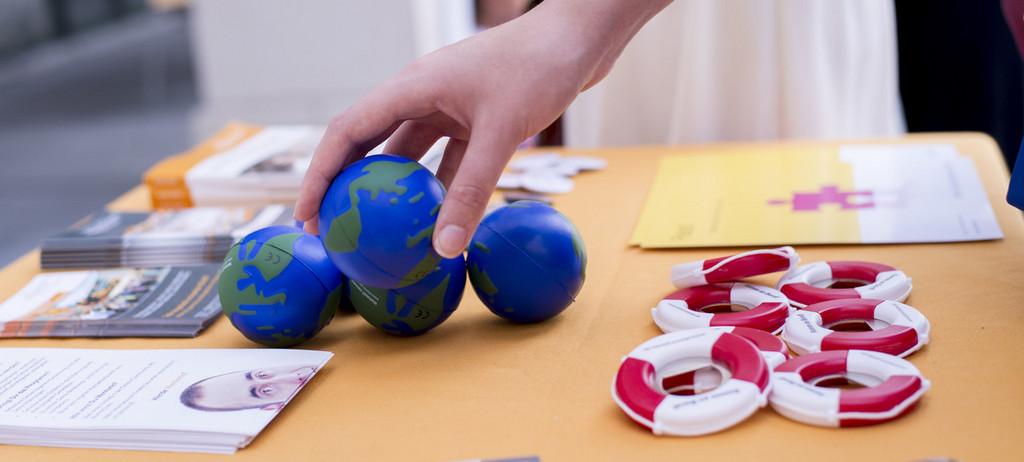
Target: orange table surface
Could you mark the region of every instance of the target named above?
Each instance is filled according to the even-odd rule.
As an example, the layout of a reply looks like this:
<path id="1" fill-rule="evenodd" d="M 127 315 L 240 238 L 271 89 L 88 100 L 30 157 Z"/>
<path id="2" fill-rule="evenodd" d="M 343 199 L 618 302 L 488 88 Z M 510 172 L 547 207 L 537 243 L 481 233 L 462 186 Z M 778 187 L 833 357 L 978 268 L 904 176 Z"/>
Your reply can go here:
<path id="1" fill-rule="evenodd" d="M 576 303 L 555 320 L 535 325 L 510 325 L 489 313 L 468 286 L 461 306 L 446 323 L 422 337 L 398 338 L 379 332 L 354 315 L 339 317 L 303 348 L 331 350 L 336 356 L 255 441 L 232 458 L 259 461 L 378 460 L 441 461 L 535 455 L 546 461 L 581 460 L 881 460 L 908 461 L 940 456 L 973 461 L 1024 460 L 1019 438 L 1024 437 L 1024 226 L 1021 213 L 1004 202 L 1009 176 L 996 145 L 985 134 L 918 134 L 884 142 L 950 143 L 974 160 L 1006 238 L 998 241 L 950 244 L 803 246 L 797 248 L 806 263 L 830 258 L 878 261 L 898 267 L 914 277 L 915 289 L 908 302 L 928 316 L 932 325 L 931 344 L 909 358 L 933 384 L 916 411 L 897 421 L 873 427 L 845 429 L 820 428 L 789 421 L 767 407 L 735 427 L 713 435 L 692 438 L 656 437 L 627 418 L 610 398 L 610 383 L 622 357 L 636 345 L 658 334 L 648 309 L 673 288 L 667 279 L 672 264 L 732 253 L 738 249 L 642 250 L 627 245 L 660 156 L 670 153 L 737 150 L 744 144 L 590 150 L 581 152 L 608 159 L 608 170 L 578 176 L 574 192 L 556 198 L 556 206 L 576 223 L 586 243 L 589 259 L 586 283 Z M 253 348 L 223 319 L 195 339 L 3 339 L 5 347 L 144 348 Z M 154 461 L 175 460 L 224 460 L 226 456 L 3 446 L 0 457 L 12 461 L 92 459 Z M 38 272 L 38 252 L 32 252 L 0 271 L 0 300 L 12 294 Z M 149 207 L 147 192 L 137 187 L 110 205 L 119 211 Z M 754 280 L 773 285 L 778 274 Z M 835 145 L 839 142 L 797 142 L 801 144 Z"/>

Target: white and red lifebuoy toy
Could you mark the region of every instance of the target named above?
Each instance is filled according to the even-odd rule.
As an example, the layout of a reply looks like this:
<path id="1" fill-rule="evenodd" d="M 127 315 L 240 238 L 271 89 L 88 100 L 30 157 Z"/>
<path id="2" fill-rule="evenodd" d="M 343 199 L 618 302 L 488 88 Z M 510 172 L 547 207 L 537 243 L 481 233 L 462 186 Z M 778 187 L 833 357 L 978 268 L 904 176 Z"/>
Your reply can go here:
<path id="1" fill-rule="evenodd" d="M 798 307 L 830 300 L 855 298 L 905 301 L 912 289 L 912 281 L 905 273 L 890 266 L 871 262 L 849 261 L 823 261 L 797 267 L 784 275 L 776 287 L 788 297 L 793 306 Z M 850 288 L 830 288 L 821 286 L 836 281 L 850 281 L 861 282 L 866 285 Z"/>
<path id="2" fill-rule="evenodd" d="M 930 388 L 930 384 L 910 362 L 888 354 L 859 350 L 822 352 L 791 359 L 775 369 L 772 375 L 772 388 L 769 401 L 773 409 L 790 419 L 814 425 L 833 427 L 846 427 L 871 425 L 893 420 L 912 410 L 924 393 Z M 843 376 L 866 387 L 857 389 L 843 389 L 822 387 L 816 384 Z"/>
<path id="3" fill-rule="evenodd" d="M 846 299 L 817 303 L 795 311 L 786 321 L 781 337 L 798 355 L 831 350 L 870 350 L 904 357 L 920 349 L 929 341 L 930 323 L 922 313 L 913 307 L 899 302 L 888 300 Z M 886 326 L 877 330 L 858 332 L 847 332 L 835 331 L 827 327 L 851 321 L 877 321 L 881 321 Z"/>
<path id="4" fill-rule="evenodd" d="M 674 266 L 671 271 L 671 281 L 678 288 L 683 288 L 704 285 L 713 283 L 737 281 L 745 278 L 782 271 L 788 271 L 797 265 L 801 259 L 793 247 L 786 246 L 773 249 L 761 249 L 723 257 L 679 264 Z"/>
<path id="5" fill-rule="evenodd" d="M 779 291 L 770 287 L 741 283 L 720 283 L 680 289 L 665 297 L 652 311 L 652 317 L 662 331 L 671 332 L 679 330 L 718 326 L 731 326 L 746 327 L 776 333 L 782 328 L 792 309 L 786 297 Z M 737 312 L 710 313 L 703 311 L 710 306 L 737 305 L 749 309 Z"/>
<path id="6" fill-rule="evenodd" d="M 718 365 L 694 357 L 691 361 L 685 361 L 674 363 L 671 371 L 667 370 L 662 372 L 663 378 L 661 384 L 663 389 L 672 394 L 695 394 L 718 387 L 727 376 L 728 372 L 722 370 Z M 761 353 L 765 360 L 769 369 L 773 369 L 790 358 L 789 349 L 781 339 L 765 331 L 750 328 L 726 326 L 705 328 L 737 335 L 753 343 Z"/>
<path id="7" fill-rule="evenodd" d="M 737 335 L 712 329 L 700 329 L 665 334 L 649 340 L 638 346 L 624 358 L 613 381 L 611 391 L 614 400 L 630 418 L 658 434 L 692 436 L 716 432 L 737 424 L 765 405 L 770 386 L 770 371 L 765 360 L 753 343 Z M 667 393 L 661 383 L 663 373 L 675 364 L 693 359 L 723 365 L 729 372 L 729 378 L 716 389 L 699 395 L 681 396 Z"/>

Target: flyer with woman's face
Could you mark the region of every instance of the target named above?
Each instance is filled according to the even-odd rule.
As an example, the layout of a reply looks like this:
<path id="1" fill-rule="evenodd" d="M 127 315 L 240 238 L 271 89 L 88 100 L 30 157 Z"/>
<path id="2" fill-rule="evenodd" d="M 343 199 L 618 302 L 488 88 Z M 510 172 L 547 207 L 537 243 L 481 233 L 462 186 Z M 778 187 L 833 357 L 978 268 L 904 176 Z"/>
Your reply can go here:
<path id="1" fill-rule="evenodd" d="M 255 349 L 157 350 L 95 350 L 10 348 L 0 358 L 0 428 L 66 429 L 70 430 L 113 429 L 226 433 L 253 436 L 257 435 L 273 418 L 325 364 L 333 354 L 328 352 L 301 350 Z"/>

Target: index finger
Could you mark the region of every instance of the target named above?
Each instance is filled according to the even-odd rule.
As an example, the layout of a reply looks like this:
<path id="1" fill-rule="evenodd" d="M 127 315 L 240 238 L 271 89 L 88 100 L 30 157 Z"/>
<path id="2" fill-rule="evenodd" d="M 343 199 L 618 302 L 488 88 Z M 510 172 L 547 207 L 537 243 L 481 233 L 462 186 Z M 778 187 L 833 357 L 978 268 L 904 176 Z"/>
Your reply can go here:
<path id="1" fill-rule="evenodd" d="M 385 140 L 404 120 L 421 117 L 434 111 L 431 98 L 427 97 L 427 89 L 407 79 L 394 80 L 379 87 L 347 110 L 332 119 L 315 151 L 311 162 L 302 182 L 294 212 L 295 219 L 302 221 L 309 221 L 316 216 L 322 199 L 331 182 L 344 166 L 362 157 L 371 149 Z"/>

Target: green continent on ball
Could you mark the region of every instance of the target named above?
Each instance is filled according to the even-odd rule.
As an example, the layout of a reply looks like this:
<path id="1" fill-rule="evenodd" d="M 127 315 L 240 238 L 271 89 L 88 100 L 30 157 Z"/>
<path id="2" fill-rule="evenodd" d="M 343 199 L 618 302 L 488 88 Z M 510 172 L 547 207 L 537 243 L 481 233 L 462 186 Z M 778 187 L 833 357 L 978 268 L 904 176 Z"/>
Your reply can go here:
<path id="1" fill-rule="evenodd" d="M 469 278 L 472 284 L 482 298 L 485 304 L 498 306 L 497 297 L 499 290 L 485 271 L 480 268 L 478 264 L 471 262 L 468 266 Z M 512 313 L 516 310 L 510 306 L 502 306 L 497 309 L 505 313 Z M 477 248 L 489 253 L 489 249 L 483 244 L 475 243 Z"/>
<path id="2" fill-rule="evenodd" d="M 397 183 L 422 167 L 416 163 L 378 162 L 369 164 L 363 167 L 363 171 L 367 173 L 349 183 L 348 188 L 349 201 L 351 205 L 347 211 L 337 216 L 330 224 L 330 231 L 324 239 L 324 244 L 328 251 L 345 253 L 355 251 L 363 228 L 359 208 L 360 199 L 358 191 L 369 191 L 371 201 L 376 199 L 383 192 L 393 193 L 397 196 L 403 196 L 407 191 L 407 187 Z M 433 223 L 428 228 L 433 230 Z"/>
<path id="3" fill-rule="evenodd" d="M 349 281 L 350 299 L 355 310 L 372 325 L 390 334 L 404 336 L 422 334 L 437 326 L 449 317 L 459 304 L 465 285 L 465 267 L 464 258 L 460 256 L 456 259 L 444 260 L 433 271 L 417 283 L 398 289 L 384 289 L 371 287 L 353 280 Z"/>
<path id="4" fill-rule="evenodd" d="M 254 241 L 244 241 L 239 244 L 237 252 L 233 249 L 227 257 L 222 267 L 219 284 L 226 285 L 238 285 L 238 281 L 248 278 L 254 267 L 265 281 L 274 280 L 292 261 L 292 256 L 286 252 L 280 251 L 279 248 L 292 248 L 293 243 L 300 235 L 296 233 L 280 235 L 272 238 L 262 245 Z M 268 294 L 261 290 L 257 284 L 246 284 L 243 290 L 221 290 L 219 294 L 223 312 L 226 316 L 239 315 L 249 316 L 257 314 L 254 307 L 263 306 L 283 305 L 287 303 L 287 293 L 283 291 Z M 255 257 L 245 259 L 252 262 L 247 265 L 245 261 L 238 259 L 237 255 L 249 255 L 253 250 L 257 250 Z"/>
<path id="5" fill-rule="evenodd" d="M 418 301 L 410 300 L 403 295 L 387 289 L 380 289 L 368 287 L 355 281 L 350 281 L 353 304 L 357 312 L 372 325 L 388 332 L 398 334 L 421 331 L 434 325 L 443 312 L 442 299 L 450 279 L 446 277 L 443 283 L 430 292 L 423 300 Z"/>
<path id="6" fill-rule="evenodd" d="M 344 309 L 346 287 L 345 284 L 340 284 L 329 293 L 320 311 L 318 324 L 321 329 L 330 323 L 336 313 Z"/>
<path id="7" fill-rule="evenodd" d="M 585 279 L 586 273 L 587 255 L 583 239 L 576 227 L 570 223 L 571 237 L 573 249 L 580 266 L 579 272 L 581 277 Z"/>
<path id="8" fill-rule="evenodd" d="M 433 250 L 431 240 L 437 216 L 444 193 L 443 186 L 430 172 L 417 162 L 398 156 L 383 154 L 367 157 L 353 164 L 341 172 L 333 181 L 322 201 L 319 214 L 320 228 L 325 247 L 335 265 L 348 276 L 370 287 L 394 288 L 407 286 L 423 278 L 437 266 L 440 258 Z"/>
<path id="9" fill-rule="evenodd" d="M 254 342 L 269 346 L 282 347 L 296 345 L 311 338 L 330 322 L 344 295 L 343 277 L 330 262 L 319 239 L 296 228 L 287 226 L 275 226 L 259 230 L 245 237 L 230 249 L 222 267 L 218 284 L 218 292 L 224 314 L 241 333 Z"/>

